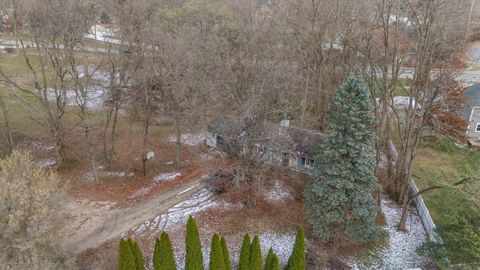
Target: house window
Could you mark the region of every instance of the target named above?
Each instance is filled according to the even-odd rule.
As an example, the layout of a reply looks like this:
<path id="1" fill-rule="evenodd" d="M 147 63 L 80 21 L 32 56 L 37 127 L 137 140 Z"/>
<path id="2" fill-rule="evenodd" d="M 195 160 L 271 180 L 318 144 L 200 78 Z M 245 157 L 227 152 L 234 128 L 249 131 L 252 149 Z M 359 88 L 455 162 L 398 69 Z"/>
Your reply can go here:
<path id="1" fill-rule="evenodd" d="M 480 123 L 478 123 L 476 127 L 476 131 L 475 129 L 476 132 L 480 132 Z"/>
<path id="2" fill-rule="evenodd" d="M 312 168 L 314 164 L 314 160 L 312 159 L 308 159 L 302 158 L 302 163 L 303 167 L 308 168 L 306 169 L 310 169 Z"/>
<path id="3" fill-rule="evenodd" d="M 224 138 L 221 136 L 217 135 L 216 138 L 218 148 L 219 147 L 223 147 L 225 143 Z"/>

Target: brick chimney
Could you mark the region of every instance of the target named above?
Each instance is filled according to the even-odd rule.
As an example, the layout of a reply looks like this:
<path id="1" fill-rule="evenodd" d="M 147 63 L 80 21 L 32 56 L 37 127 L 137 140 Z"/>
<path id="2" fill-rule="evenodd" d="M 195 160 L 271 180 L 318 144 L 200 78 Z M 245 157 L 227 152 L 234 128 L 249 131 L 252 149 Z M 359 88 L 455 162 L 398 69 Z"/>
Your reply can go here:
<path id="1" fill-rule="evenodd" d="M 279 130 L 279 135 L 286 135 L 286 130 L 288 129 L 289 125 L 289 120 L 287 119 L 283 119 L 285 120 L 281 120 Z"/>

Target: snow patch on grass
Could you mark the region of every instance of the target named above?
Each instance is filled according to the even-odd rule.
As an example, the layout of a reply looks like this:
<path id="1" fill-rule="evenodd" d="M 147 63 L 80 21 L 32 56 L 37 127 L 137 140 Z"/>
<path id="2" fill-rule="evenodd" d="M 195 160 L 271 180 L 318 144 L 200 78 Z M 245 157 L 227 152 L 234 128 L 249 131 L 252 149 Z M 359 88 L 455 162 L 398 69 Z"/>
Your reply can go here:
<path id="1" fill-rule="evenodd" d="M 98 177 L 102 179 L 114 178 L 118 178 L 133 177 L 134 173 L 133 172 L 117 171 L 103 171 L 104 167 L 105 166 L 98 166 L 97 169 Z M 85 178 L 89 181 L 95 181 L 95 178 L 93 170 L 92 170 L 87 173 L 86 172 Z"/>
<path id="2" fill-rule="evenodd" d="M 169 182 L 175 179 L 180 176 L 181 176 L 181 173 L 175 172 L 171 173 L 163 173 L 159 174 L 154 177 L 153 181 L 158 184 L 158 183 Z"/>
<path id="3" fill-rule="evenodd" d="M 204 161 L 212 160 L 214 157 L 210 155 L 205 153 L 206 154 L 202 154 L 201 153 L 200 158 Z"/>
<path id="4" fill-rule="evenodd" d="M 143 187 L 136 191 L 130 196 L 129 197 L 130 199 L 134 199 L 135 198 L 140 197 L 147 194 L 152 190 L 152 187 L 150 186 L 146 186 L 148 187 Z"/>
<path id="5" fill-rule="evenodd" d="M 289 187 L 286 186 L 284 182 L 277 180 L 276 179 L 274 186 L 269 190 L 264 193 L 264 198 L 268 201 L 272 203 L 286 202 L 287 201 L 293 200 L 294 197 L 292 192 Z"/>
<path id="6" fill-rule="evenodd" d="M 68 106 L 78 106 L 85 103 L 86 108 L 94 110 L 100 110 L 103 108 L 104 102 L 106 99 L 104 87 L 95 85 L 91 85 L 86 89 L 84 89 L 85 94 L 77 93 L 73 90 L 65 90 L 66 96 L 65 98 Z M 51 101 L 55 101 L 57 97 L 54 89 L 48 89 L 48 93 L 47 98 Z"/>
<path id="7" fill-rule="evenodd" d="M 266 232 L 268 233 L 263 233 L 259 235 L 261 245 L 262 253 L 265 257 L 271 247 L 278 257 L 282 265 L 286 265 L 290 256 L 292 252 L 295 239 L 295 234 L 282 234 L 274 232 Z"/>
<path id="8" fill-rule="evenodd" d="M 31 144 L 34 148 L 41 150 L 43 150 L 50 151 L 55 149 L 55 146 L 51 144 L 41 142 L 37 141 L 32 141 Z"/>
<path id="9" fill-rule="evenodd" d="M 392 269 L 421 268 L 428 263 L 428 259 L 417 254 L 416 249 L 422 245 L 426 240 L 426 234 L 420 219 L 415 209 L 411 209 L 409 213 L 406 232 L 397 231 L 397 226 L 400 219 L 402 208 L 388 198 L 382 198 L 382 210 L 386 220 L 386 225 L 382 227 L 388 234 L 388 241 L 385 245 L 370 252 L 366 257 L 360 258 L 350 258 L 345 261 L 352 269 Z"/>
<path id="10" fill-rule="evenodd" d="M 43 159 L 37 162 L 37 166 L 41 168 L 49 168 L 55 166 L 57 164 L 56 160 L 52 159 Z"/>
<path id="11" fill-rule="evenodd" d="M 205 132 L 202 132 L 198 133 L 192 133 L 182 134 L 180 140 L 182 144 L 185 144 L 191 146 L 196 146 L 204 142 L 206 138 L 206 134 Z M 173 135 L 168 138 L 168 142 L 175 143 L 176 141 L 176 137 L 177 136 Z"/>
<path id="12" fill-rule="evenodd" d="M 190 198 L 178 203 L 163 213 L 155 217 L 151 222 L 147 220 L 141 225 L 131 230 L 135 235 L 139 235 L 139 231 L 144 232 L 148 229 L 148 231 L 155 235 L 162 231 L 173 231 L 177 229 L 183 229 L 183 227 L 186 223 L 189 216 L 193 216 L 197 214 L 213 208 L 219 208 L 232 207 L 230 204 L 217 202 L 213 199 L 213 195 L 210 191 L 203 189 L 195 194 Z"/>

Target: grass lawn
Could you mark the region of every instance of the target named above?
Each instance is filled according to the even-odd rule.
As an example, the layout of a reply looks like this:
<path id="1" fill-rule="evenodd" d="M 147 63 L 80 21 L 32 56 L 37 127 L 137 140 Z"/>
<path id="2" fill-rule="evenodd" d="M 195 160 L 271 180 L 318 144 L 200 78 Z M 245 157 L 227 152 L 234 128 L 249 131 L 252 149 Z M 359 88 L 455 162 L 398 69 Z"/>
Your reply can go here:
<path id="1" fill-rule="evenodd" d="M 429 138 L 423 140 L 414 165 L 414 178 L 420 189 L 437 184 L 447 184 L 456 182 L 467 176 L 480 177 L 480 149 L 463 148 L 455 145 L 452 141 L 446 140 L 436 140 Z M 453 217 L 460 216 L 468 221 L 471 227 L 475 229 L 478 236 L 480 233 L 480 212 L 464 193 L 451 189 L 445 189 L 441 190 L 436 190 L 422 195 L 443 240 L 451 256 L 451 262 L 458 263 L 468 261 L 465 254 L 457 245 L 462 245 L 462 241 L 458 241 L 458 237 L 468 240 L 469 236 L 463 234 L 452 226 L 457 224 L 453 221 Z M 477 182 L 471 186 L 475 190 L 480 190 L 480 182 Z M 478 197 L 476 203 L 480 203 Z"/>
<path id="2" fill-rule="evenodd" d="M 18 133 L 27 134 L 33 137 L 44 137 L 46 134 L 45 126 L 40 125 L 31 120 L 32 116 L 38 120 L 43 112 L 37 99 L 31 95 L 16 90 L 16 93 L 31 104 L 39 109 L 39 111 L 35 111 L 32 106 L 27 106 L 20 100 L 13 96 L 11 87 L 4 84 L 0 84 L 0 94 L 4 99 L 9 113 L 9 117 L 12 131 Z M 0 69 L 11 79 L 23 87 L 32 89 L 33 86 L 34 76 L 27 64 L 22 51 L 19 56 L 14 53 L 0 53 Z M 100 64 L 102 60 L 97 54 L 91 53 L 77 53 L 77 60 L 78 66 L 93 64 Z M 34 49 L 27 49 L 26 53 L 33 68 L 38 72 L 37 76 L 41 76 L 40 72 L 40 59 Z M 69 106 L 65 116 L 66 123 L 73 125 L 79 122 L 79 118 L 75 113 L 79 110 L 75 107 Z M 100 122 L 104 120 L 104 113 L 93 111 L 89 113 L 95 122 Z M 51 68 L 47 67 L 46 72 L 47 80 L 52 81 L 54 76 Z M 0 128 L 3 124 L 3 116 L 0 111 Z M 41 77 L 38 81 L 42 82 Z"/>

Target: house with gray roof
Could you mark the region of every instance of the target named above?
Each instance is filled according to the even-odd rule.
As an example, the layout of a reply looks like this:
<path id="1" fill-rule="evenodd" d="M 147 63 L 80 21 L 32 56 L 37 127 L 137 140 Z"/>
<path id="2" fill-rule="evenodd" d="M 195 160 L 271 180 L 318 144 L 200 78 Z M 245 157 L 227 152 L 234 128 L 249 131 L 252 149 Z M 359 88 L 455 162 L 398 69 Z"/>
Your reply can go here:
<path id="1" fill-rule="evenodd" d="M 465 106 L 462 111 L 462 115 L 464 119 L 468 121 L 468 125 L 466 135 L 468 140 L 471 145 L 476 146 L 480 146 L 480 84 L 475 84 L 466 89 L 464 93 L 465 99 Z"/>
<path id="2" fill-rule="evenodd" d="M 312 130 L 303 129 L 289 126 L 289 120 L 283 120 L 279 125 L 265 123 L 263 133 L 254 140 L 253 158 L 261 162 L 272 165 L 284 166 L 297 171 L 308 172 L 312 167 L 315 161 L 315 157 L 318 153 L 318 148 L 323 139 L 323 134 Z M 243 143 L 245 139 L 245 131 L 243 122 L 241 118 L 233 116 L 220 116 L 208 125 L 207 129 L 206 142 L 207 145 L 229 154 L 237 155 L 243 153 Z"/>

